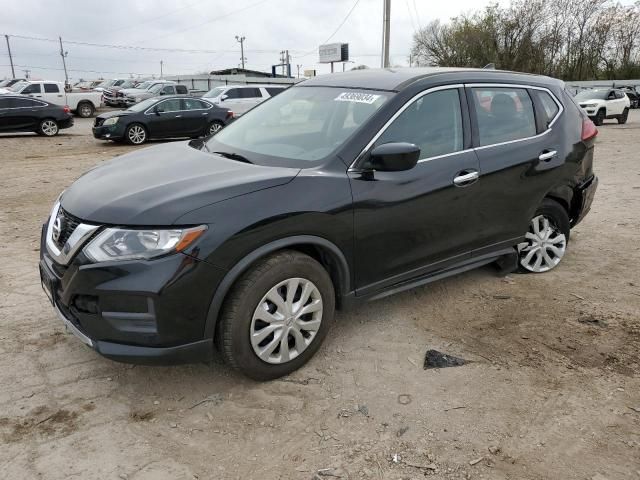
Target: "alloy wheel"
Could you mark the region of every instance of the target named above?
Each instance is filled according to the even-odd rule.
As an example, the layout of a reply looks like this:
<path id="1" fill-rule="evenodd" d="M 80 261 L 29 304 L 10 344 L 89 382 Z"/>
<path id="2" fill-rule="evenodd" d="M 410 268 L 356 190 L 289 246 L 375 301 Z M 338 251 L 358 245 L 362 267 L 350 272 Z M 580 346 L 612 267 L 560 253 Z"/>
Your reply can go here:
<path id="1" fill-rule="evenodd" d="M 47 136 L 52 136 L 56 135 L 58 131 L 58 127 L 56 122 L 52 120 L 45 120 L 42 124 L 41 129 L 43 134 Z"/>
<path id="2" fill-rule="evenodd" d="M 86 118 L 90 117 L 92 114 L 92 109 L 89 105 L 83 104 L 80 108 L 80 112 L 79 112 L 81 117 Z"/>
<path id="3" fill-rule="evenodd" d="M 319 290 L 312 281 L 302 278 L 290 278 L 279 283 L 270 289 L 263 297 L 256 308 L 252 318 L 250 329 L 250 339 L 253 350 L 260 359 L 271 364 L 283 364 L 299 356 L 313 341 L 320 327 L 323 313 L 323 301 Z"/>
<path id="4" fill-rule="evenodd" d="M 220 131 L 222 129 L 222 125 L 220 123 L 214 122 L 210 125 L 209 130 L 209 135 L 213 135 Z"/>
<path id="5" fill-rule="evenodd" d="M 140 144 L 144 142 L 146 137 L 146 133 L 143 127 L 138 125 L 134 125 L 129 128 L 128 135 L 129 140 L 134 144 Z"/>
<path id="6" fill-rule="evenodd" d="M 532 272 L 539 273 L 545 272 L 550 270 L 559 264 L 565 253 L 567 244 L 566 237 L 552 220 L 543 215 L 538 215 L 531 220 L 529 230 L 525 236 L 526 240 L 518 245 L 519 261 L 521 266 L 525 269 Z"/>

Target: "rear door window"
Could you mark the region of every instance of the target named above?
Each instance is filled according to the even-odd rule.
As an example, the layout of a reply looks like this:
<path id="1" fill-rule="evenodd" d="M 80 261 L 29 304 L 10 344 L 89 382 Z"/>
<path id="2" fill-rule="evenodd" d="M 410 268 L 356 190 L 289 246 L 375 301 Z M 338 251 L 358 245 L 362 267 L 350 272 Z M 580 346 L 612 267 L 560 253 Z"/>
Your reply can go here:
<path id="1" fill-rule="evenodd" d="M 182 85 L 178 85 L 175 87 L 176 89 L 177 94 L 187 94 L 188 92 L 186 86 Z"/>
<path id="2" fill-rule="evenodd" d="M 191 98 L 186 98 L 188 99 L 183 99 L 184 105 L 184 109 L 187 110 L 199 110 L 208 109 L 212 106 L 211 105 L 207 103 L 200 100 Z"/>
<path id="3" fill-rule="evenodd" d="M 376 141 L 375 145 L 394 142 L 406 142 L 416 144 L 420 149 L 420 159 L 424 159 L 456 152 L 463 150 L 463 126 L 459 93 L 457 89 L 449 89 L 437 91 L 427 94 L 410 104 L 393 122 Z"/>
<path id="4" fill-rule="evenodd" d="M 59 93 L 59 88 L 57 84 L 49 83 L 45 83 L 44 86 L 44 92 L 47 93 Z"/>
<path id="5" fill-rule="evenodd" d="M 471 89 L 478 129 L 479 141 L 479 146 L 485 146 L 536 136 L 536 123 L 532 101 L 526 89 L 520 88 L 498 87 L 476 87 Z"/>
<path id="6" fill-rule="evenodd" d="M 37 101 L 26 98 L 22 99 L 18 98 L 20 99 L 14 99 L 14 102 L 13 107 L 16 108 L 27 108 L 40 107 L 45 105 Z"/>

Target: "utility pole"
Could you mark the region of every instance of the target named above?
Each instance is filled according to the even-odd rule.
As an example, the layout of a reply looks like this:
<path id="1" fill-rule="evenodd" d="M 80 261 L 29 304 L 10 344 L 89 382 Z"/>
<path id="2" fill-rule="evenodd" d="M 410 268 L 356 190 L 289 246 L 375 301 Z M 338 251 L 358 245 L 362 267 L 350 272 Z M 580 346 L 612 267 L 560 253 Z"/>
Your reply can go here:
<path id="1" fill-rule="evenodd" d="M 163 77 L 163 60 L 161 60 L 160 63 L 160 79 L 164 78 Z"/>
<path id="2" fill-rule="evenodd" d="M 299 80 L 300 76 L 300 68 L 304 65 L 298 64 L 296 65 L 297 69 L 297 77 Z"/>
<path id="3" fill-rule="evenodd" d="M 23 71 L 25 74 L 25 79 L 29 80 L 30 76 L 30 74 L 31 70 L 27 69 L 23 70 Z"/>
<path id="4" fill-rule="evenodd" d="M 291 68 L 289 51 L 287 50 L 285 51 L 286 65 L 286 73 L 287 77 L 291 77 Z"/>
<path id="5" fill-rule="evenodd" d="M 9 35 L 4 34 L 6 35 L 5 36 L 8 52 L 9 57 L 10 61 L 12 74 L 12 78 L 15 78 L 14 63 L 13 65 L 12 53 L 10 48 Z"/>
<path id="6" fill-rule="evenodd" d="M 62 58 L 64 70 L 65 72 L 65 88 L 69 88 L 69 79 L 66 64 L 66 57 L 69 53 L 64 51 L 61 37 L 59 37 L 60 49 L 60 54 Z"/>
<path id="7" fill-rule="evenodd" d="M 241 62 L 242 68 L 244 71 L 245 67 L 245 60 L 243 44 L 246 39 L 246 37 L 242 36 L 235 36 L 235 39 L 240 43 L 241 51 Z"/>
<path id="8" fill-rule="evenodd" d="M 382 49 L 382 68 L 389 68 L 389 48 L 390 26 L 390 22 L 391 0 L 383 0 L 384 4 L 383 17 L 383 26 Z"/>

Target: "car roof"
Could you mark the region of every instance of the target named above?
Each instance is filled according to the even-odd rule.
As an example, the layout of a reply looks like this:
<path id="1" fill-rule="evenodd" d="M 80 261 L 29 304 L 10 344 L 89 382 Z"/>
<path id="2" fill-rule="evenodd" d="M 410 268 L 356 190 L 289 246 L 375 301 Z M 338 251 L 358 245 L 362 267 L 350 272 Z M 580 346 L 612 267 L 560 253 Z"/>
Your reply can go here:
<path id="1" fill-rule="evenodd" d="M 420 67 L 414 68 L 405 67 L 401 68 L 371 69 L 354 70 L 324 75 L 312 78 L 299 85 L 300 87 L 319 86 L 368 89 L 392 91 L 400 91 L 416 81 L 431 77 L 438 77 L 443 80 L 468 81 L 487 81 L 515 83 L 519 82 L 557 86 L 563 83 L 559 80 L 548 77 L 524 73 L 490 69 L 443 67 Z"/>

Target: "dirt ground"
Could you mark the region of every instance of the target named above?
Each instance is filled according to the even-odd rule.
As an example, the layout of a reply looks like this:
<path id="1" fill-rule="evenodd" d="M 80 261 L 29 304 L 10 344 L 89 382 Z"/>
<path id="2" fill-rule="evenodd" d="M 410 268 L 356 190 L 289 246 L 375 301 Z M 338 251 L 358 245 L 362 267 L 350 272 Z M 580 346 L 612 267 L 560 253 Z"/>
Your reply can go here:
<path id="1" fill-rule="evenodd" d="M 547 274 L 497 276 L 493 268 L 484 268 L 340 313 L 321 350 L 309 364 L 288 378 L 263 384 L 248 381 L 218 362 L 175 367 L 143 367 L 115 363 L 101 357 L 65 332 L 40 287 L 37 269 L 40 228 L 59 192 L 90 167 L 133 148 L 96 141 L 90 135 L 91 120 L 76 119 L 76 126 L 51 139 L 26 134 L 0 135 L 0 279 L 0 479 L 136 479 L 418 479 L 427 476 L 439 479 L 640 479 L 640 111 L 635 110 L 624 127 L 609 120 L 599 131 L 595 168 L 601 180 L 591 214 L 572 233 L 568 255 L 559 268 Z M 457 368 L 424 370 L 421 364 L 429 347 L 473 361 Z"/>

